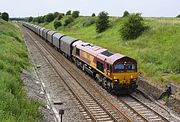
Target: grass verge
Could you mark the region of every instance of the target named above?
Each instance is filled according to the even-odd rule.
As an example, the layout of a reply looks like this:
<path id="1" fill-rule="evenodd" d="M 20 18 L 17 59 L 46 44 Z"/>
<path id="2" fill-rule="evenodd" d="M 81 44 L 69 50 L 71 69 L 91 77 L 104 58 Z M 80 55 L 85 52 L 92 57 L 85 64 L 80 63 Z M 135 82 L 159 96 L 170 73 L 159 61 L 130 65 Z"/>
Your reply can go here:
<path id="1" fill-rule="evenodd" d="M 38 110 L 40 104 L 36 101 L 28 99 L 23 88 L 23 84 L 20 76 L 20 72 L 22 68 L 27 69 L 29 65 L 30 67 L 27 51 L 24 45 L 24 43 L 22 39 L 22 34 L 20 31 L 13 23 L 4 21 L 0 19 L 0 121 L 3 122 L 31 122 L 38 121 L 41 116 L 41 115 Z"/>

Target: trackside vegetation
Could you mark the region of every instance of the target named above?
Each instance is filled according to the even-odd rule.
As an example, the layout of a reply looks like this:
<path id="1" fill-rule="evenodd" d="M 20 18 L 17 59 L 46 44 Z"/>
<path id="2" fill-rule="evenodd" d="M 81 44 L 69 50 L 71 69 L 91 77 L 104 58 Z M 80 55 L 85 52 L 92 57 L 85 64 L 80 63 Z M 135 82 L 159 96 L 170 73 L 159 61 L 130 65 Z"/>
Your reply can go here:
<path id="1" fill-rule="evenodd" d="M 31 100 L 27 97 L 25 92 L 23 88 L 23 83 L 20 77 L 21 68 L 22 69 L 26 69 L 30 66 L 27 51 L 25 47 L 24 43 L 22 40 L 22 34 L 18 28 L 11 22 L 7 22 L 1 19 L 0 20 L 0 121 L 3 122 L 32 122 L 39 121 L 41 115 L 38 111 L 38 109 L 40 105 L 38 102 Z"/>
<path id="2" fill-rule="evenodd" d="M 140 36 L 134 39 L 127 40 L 123 40 L 122 36 L 120 32 L 123 26 L 125 17 L 122 18 L 118 17 L 109 17 L 109 28 L 101 33 L 96 33 L 96 25 L 97 17 L 95 16 L 84 17 L 80 16 L 67 26 L 62 26 L 55 30 L 53 26 L 53 22 L 49 23 L 41 23 L 40 25 L 71 36 L 82 40 L 90 42 L 108 49 L 112 51 L 127 55 L 137 60 L 138 62 L 138 68 L 141 75 L 149 79 L 150 82 L 156 85 L 164 85 L 170 82 L 174 82 L 180 85 L 180 40 L 179 42 L 180 36 L 180 18 L 143 18 L 144 22 L 144 26 L 148 26 L 148 29 L 143 32 Z M 63 24 L 67 17 L 67 16 L 65 16 L 60 20 Z M 91 24 L 85 24 L 89 22 Z"/>

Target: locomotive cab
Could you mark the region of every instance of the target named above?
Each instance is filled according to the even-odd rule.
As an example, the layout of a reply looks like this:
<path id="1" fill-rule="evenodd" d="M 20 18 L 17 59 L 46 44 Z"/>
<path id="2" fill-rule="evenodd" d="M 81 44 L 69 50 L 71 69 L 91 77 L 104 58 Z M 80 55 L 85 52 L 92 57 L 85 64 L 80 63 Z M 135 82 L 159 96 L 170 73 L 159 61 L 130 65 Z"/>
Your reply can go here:
<path id="1" fill-rule="evenodd" d="M 112 81 L 115 85 L 118 84 L 118 89 L 125 89 L 131 91 L 129 90 L 133 90 L 137 88 L 136 82 L 137 80 L 137 63 L 134 59 L 127 57 L 123 57 L 119 59 L 118 59 L 113 63 L 112 68 Z"/>

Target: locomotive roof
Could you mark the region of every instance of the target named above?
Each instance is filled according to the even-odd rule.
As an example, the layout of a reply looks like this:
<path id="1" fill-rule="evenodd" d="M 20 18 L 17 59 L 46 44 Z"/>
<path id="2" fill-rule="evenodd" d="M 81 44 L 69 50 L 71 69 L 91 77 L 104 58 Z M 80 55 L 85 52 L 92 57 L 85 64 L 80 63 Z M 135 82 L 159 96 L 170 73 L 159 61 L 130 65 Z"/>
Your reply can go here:
<path id="1" fill-rule="evenodd" d="M 75 46 L 80 49 L 87 52 L 92 55 L 103 61 L 106 60 L 107 63 L 112 64 L 116 61 L 120 59 L 125 57 L 130 58 L 126 56 L 118 53 L 113 53 L 104 48 L 97 46 L 96 45 L 81 41 L 82 40 L 80 40 L 75 42 L 74 41 L 73 46 Z"/>
<path id="2" fill-rule="evenodd" d="M 107 49 L 102 48 L 98 46 L 85 42 L 84 42 L 80 40 L 75 42 L 74 41 L 73 46 L 75 46 L 80 49 L 86 51 L 92 55 L 97 56 L 97 54 L 98 54 L 107 50 Z"/>

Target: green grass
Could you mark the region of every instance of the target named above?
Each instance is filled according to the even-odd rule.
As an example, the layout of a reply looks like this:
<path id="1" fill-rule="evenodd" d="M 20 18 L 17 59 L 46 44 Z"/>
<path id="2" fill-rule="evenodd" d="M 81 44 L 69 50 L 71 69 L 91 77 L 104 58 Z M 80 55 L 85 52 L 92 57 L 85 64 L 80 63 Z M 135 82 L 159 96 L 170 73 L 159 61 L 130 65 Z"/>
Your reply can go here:
<path id="1" fill-rule="evenodd" d="M 100 34 L 96 33 L 96 29 L 95 24 L 89 26 L 83 27 L 83 23 L 93 18 L 91 17 L 79 17 L 72 23 L 66 27 L 60 27 L 57 31 L 91 43 L 107 48 L 112 51 L 127 55 L 137 60 L 138 62 L 138 66 L 139 72 L 141 72 L 143 76 L 148 78 L 152 83 L 159 85 L 168 83 L 171 81 L 180 84 L 180 39 L 180 19 L 176 18 L 145 18 L 145 25 L 149 26 L 149 29 L 144 32 L 141 36 L 134 40 L 126 41 L 122 40 L 119 30 L 121 28 L 123 20 L 122 18 L 110 17 L 110 25 L 109 29 L 104 32 Z M 54 30 L 53 23 L 54 22 L 50 22 L 52 23 L 40 24 L 46 27 Z M 168 71 L 170 73 L 163 73 L 162 70 Z M 61 20 L 63 24 L 64 18 Z M 162 79 L 166 76 L 166 80 Z"/>
<path id="2" fill-rule="evenodd" d="M 3 122 L 31 122 L 38 121 L 41 116 L 41 115 L 38 111 L 39 103 L 35 101 L 28 99 L 22 86 L 23 86 L 22 80 L 21 80 L 20 76 L 20 72 L 22 68 L 26 69 L 30 66 L 27 51 L 22 40 L 22 34 L 20 31 L 13 23 L 4 21 L 0 19 L 0 121 Z"/>

